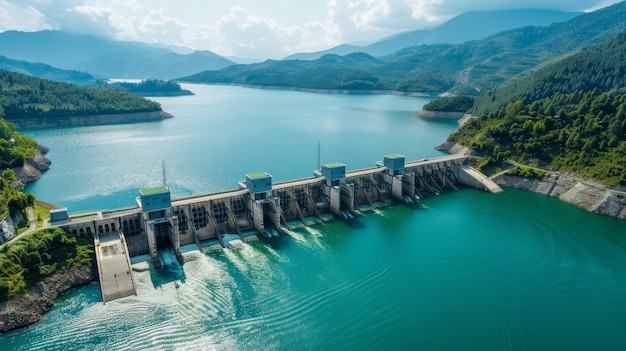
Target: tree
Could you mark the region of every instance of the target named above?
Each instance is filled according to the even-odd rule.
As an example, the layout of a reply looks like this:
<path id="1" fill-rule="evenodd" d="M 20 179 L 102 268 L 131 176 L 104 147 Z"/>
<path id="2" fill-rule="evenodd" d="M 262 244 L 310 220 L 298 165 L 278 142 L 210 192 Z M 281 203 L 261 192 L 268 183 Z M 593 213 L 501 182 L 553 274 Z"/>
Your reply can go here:
<path id="1" fill-rule="evenodd" d="M 2 173 L 2 179 L 8 183 L 9 184 L 16 181 L 17 180 L 15 172 L 12 169 L 8 168 L 9 169 L 5 169 Z"/>

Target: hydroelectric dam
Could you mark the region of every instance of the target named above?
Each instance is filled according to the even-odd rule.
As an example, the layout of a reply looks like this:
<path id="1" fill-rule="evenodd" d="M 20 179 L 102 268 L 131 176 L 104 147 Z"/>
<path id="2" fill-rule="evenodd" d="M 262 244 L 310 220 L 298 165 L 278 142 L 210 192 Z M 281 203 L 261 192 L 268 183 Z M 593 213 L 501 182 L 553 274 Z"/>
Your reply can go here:
<path id="1" fill-rule="evenodd" d="M 390 154 L 370 168 L 348 171 L 343 163 L 322 164 L 312 177 L 282 182 L 272 183 L 272 176 L 265 172 L 247 174 L 237 189 L 173 199 L 167 186 L 141 189 L 136 200 L 138 206 L 122 209 L 68 214 L 66 208 L 51 210 L 51 226 L 58 226 L 75 235 L 93 237 L 102 298 L 104 303 L 120 298 L 137 294 L 132 273 L 130 256 L 149 255 L 152 266 L 159 268 L 173 257 L 183 264 L 182 245 L 194 244 L 202 251 L 222 248 L 260 236 L 268 238 L 282 235 L 283 231 L 300 226 L 308 226 L 337 218 L 347 220 L 358 216 L 359 212 L 396 203 L 416 203 L 427 194 L 437 195 L 464 186 L 496 193 L 503 190 L 479 171 L 468 166 L 468 156 L 453 155 L 407 162 L 402 154 Z"/>

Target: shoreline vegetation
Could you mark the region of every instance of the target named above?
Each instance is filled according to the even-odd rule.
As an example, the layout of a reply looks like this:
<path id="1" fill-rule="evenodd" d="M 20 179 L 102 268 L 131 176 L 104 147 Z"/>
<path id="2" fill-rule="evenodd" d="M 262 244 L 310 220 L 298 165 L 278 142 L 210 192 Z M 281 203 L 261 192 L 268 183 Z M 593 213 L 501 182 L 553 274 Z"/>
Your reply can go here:
<path id="1" fill-rule="evenodd" d="M 177 80 L 182 83 L 212 85 L 221 85 L 241 87 L 254 89 L 275 90 L 293 91 L 320 94 L 332 94 L 355 95 L 389 95 L 415 97 L 438 97 L 437 95 L 433 95 L 421 92 L 407 92 L 395 90 L 387 90 L 365 89 L 361 90 L 355 89 L 329 89 L 307 88 L 287 86 L 274 86 L 258 85 L 235 83 L 207 83 L 201 82 L 187 81 L 183 80 Z"/>
<path id="2" fill-rule="evenodd" d="M 53 305 L 57 297 L 73 287 L 89 283 L 95 280 L 94 263 L 94 247 L 92 242 L 87 238 L 76 237 L 59 228 L 43 228 L 5 244 L 0 249 L 0 333 L 30 325 L 40 320 L 43 316 Z"/>
<path id="3" fill-rule="evenodd" d="M 125 91 L 137 96 L 144 97 L 162 97 L 195 95 L 192 91 L 182 88 L 177 82 L 169 80 L 151 79 L 147 79 L 139 82 L 117 81 L 105 81 L 101 80 L 93 82 L 89 86 L 97 89 L 114 90 L 118 90 Z"/>
<path id="4" fill-rule="evenodd" d="M 540 169 L 521 164 L 515 163 L 516 166 L 489 176 L 499 185 L 529 191 L 557 198 L 564 202 L 591 212 L 616 218 L 626 221 L 626 192 L 618 188 L 605 186 L 582 178 L 574 174 Z M 469 147 L 448 141 L 436 147 L 436 149 L 454 154 L 471 155 L 475 153 Z"/>

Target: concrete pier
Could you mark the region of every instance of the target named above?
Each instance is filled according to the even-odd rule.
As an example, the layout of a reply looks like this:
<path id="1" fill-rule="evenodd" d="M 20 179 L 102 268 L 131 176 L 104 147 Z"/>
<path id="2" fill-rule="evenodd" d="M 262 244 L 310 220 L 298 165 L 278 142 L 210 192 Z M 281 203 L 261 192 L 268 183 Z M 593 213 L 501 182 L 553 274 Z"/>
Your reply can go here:
<path id="1" fill-rule="evenodd" d="M 467 184 L 475 188 L 481 189 L 493 193 L 499 193 L 503 191 L 500 186 L 479 171 L 471 167 L 465 166 L 459 168 L 459 172 L 458 177 L 460 182 Z"/>

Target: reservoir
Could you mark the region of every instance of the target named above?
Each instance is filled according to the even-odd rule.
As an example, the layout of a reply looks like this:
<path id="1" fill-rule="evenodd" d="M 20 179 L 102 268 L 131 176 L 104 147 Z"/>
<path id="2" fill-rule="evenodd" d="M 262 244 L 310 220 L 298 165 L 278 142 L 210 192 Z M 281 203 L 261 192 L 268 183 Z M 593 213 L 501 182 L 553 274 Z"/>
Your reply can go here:
<path id="1" fill-rule="evenodd" d="M 204 253 L 190 249 L 182 266 L 173 259 L 158 270 L 139 260 L 132 267 L 139 294 L 103 305 L 98 284 L 77 288 L 63 296 L 41 322 L 24 329 L 0 335 L 2 350 L 143 350 L 147 349 L 288 350 L 386 349 L 399 350 L 503 350 L 588 349 L 621 350 L 626 340 L 626 229 L 622 221 L 589 213 L 546 196 L 508 189 L 497 196 L 468 188 L 425 198 L 418 206 L 397 205 L 366 212 L 350 221 L 339 220 L 290 231 L 280 237 L 246 242 L 239 248 Z M 321 162 L 344 162 L 348 169 L 369 167 L 384 154 L 399 152 L 411 160 L 443 155 L 434 149 L 456 126 L 456 121 L 418 119 L 411 116 L 428 100 L 408 97 L 324 95 L 218 86 L 186 85 L 196 96 L 157 99 L 175 119 L 152 123 L 26 131 L 51 149 L 52 168 L 37 182 L 26 188 L 40 199 L 69 207 L 70 212 L 132 206 L 140 188 L 162 184 L 162 160 L 166 164 L 167 183 L 175 197 L 234 188 L 246 173 L 268 171 L 279 181 L 309 176 L 317 164 L 317 144 L 321 143 Z"/>

